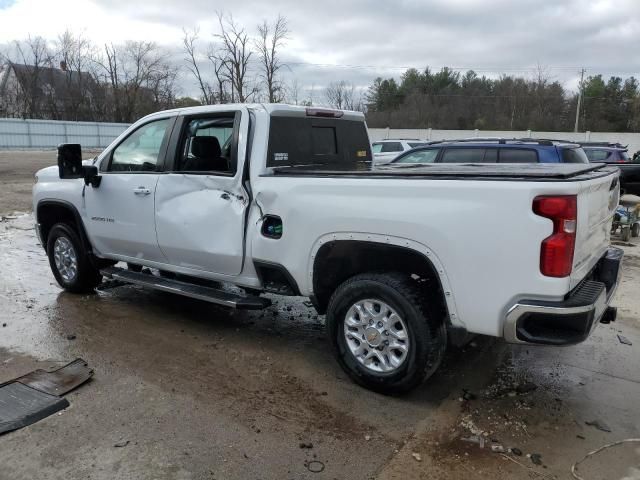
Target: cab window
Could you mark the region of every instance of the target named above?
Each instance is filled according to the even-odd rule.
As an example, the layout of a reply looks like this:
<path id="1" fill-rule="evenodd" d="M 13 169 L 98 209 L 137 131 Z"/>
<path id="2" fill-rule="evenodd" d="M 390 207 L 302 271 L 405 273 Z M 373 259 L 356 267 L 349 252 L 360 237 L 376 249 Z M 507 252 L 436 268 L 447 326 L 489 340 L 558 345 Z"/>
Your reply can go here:
<path id="1" fill-rule="evenodd" d="M 143 125 L 134 131 L 114 149 L 111 157 L 111 161 L 107 170 L 111 172 L 156 172 L 159 160 L 163 153 L 167 143 L 170 132 L 170 126 L 172 119 L 165 118 L 161 120 L 153 121 Z"/>
<path id="2" fill-rule="evenodd" d="M 235 173 L 236 169 L 234 158 L 235 154 L 234 132 L 236 128 L 235 114 L 231 114 L 191 119 L 187 121 L 183 131 L 178 158 L 176 160 L 175 171 L 184 172 L 217 173 L 229 175 Z"/>

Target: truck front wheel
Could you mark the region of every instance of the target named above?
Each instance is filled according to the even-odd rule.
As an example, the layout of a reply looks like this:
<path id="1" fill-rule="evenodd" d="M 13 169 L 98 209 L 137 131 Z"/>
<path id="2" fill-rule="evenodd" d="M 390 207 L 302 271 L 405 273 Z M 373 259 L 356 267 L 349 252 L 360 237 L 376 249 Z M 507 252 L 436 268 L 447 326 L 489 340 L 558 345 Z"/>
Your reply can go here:
<path id="1" fill-rule="evenodd" d="M 401 273 L 385 274 L 360 274 L 349 279 L 339 286 L 330 299 L 327 312 L 327 331 L 340 365 L 355 382 L 369 389 L 386 394 L 394 394 L 409 391 L 433 374 L 439 365 L 446 347 L 446 330 L 443 322 L 429 306 L 424 293 L 412 279 Z"/>
<path id="2" fill-rule="evenodd" d="M 102 278 L 99 272 L 91 262 L 87 252 L 76 232 L 66 224 L 58 223 L 51 228 L 47 240 L 47 252 L 51 269 L 57 281 L 64 290 L 76 293 L 85 293 L 93 291 L 100 282 Z"/>

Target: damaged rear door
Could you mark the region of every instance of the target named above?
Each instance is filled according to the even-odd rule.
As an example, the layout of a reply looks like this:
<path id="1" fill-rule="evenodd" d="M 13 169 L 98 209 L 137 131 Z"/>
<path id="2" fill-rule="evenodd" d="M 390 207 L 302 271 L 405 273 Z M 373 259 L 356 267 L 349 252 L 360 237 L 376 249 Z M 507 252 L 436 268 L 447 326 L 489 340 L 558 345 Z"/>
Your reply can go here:
<path id="1" fill-rule="evenodd" d="M 158 242 L 161 250 L 172 265 L 232 276 L 241 273 L 244 256 L 244 226 L 248 197 L 242 183 L 249 121 L 247 108 L 231 108 L 224 111 L 200 115 L 180 116 L 172 135 L 170 149 L 174 154 L 173 167 L 159 179 L 156 191 L 156 227 Z"/>

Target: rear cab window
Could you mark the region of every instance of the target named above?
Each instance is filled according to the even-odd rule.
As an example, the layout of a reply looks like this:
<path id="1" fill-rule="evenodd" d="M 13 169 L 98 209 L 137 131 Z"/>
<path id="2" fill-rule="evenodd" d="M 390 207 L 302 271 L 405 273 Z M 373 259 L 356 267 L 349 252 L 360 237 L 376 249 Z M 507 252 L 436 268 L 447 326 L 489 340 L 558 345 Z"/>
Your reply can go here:
<path id="1" fill-rule="evenodd" d="M 305 167 L 317 170 L 370 170 L 372 161 L 372 154 L 366 127 L 364 121 L 347 119 L 272 115 L 270 123 L 267 167 Z"/>

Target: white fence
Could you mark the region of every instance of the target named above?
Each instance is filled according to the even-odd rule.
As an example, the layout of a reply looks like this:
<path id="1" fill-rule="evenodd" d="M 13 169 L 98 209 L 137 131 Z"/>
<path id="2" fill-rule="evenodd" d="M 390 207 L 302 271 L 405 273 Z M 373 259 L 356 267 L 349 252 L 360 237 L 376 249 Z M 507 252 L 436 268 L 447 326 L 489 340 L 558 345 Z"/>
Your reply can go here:
<path id="1" fill-rule="evenodd" d="M 104 148 L 129 126 L 127 124 L 113 123 L 81 122 L 42 120 L 0 119 L 0 149 L 43 149 L 54 148 L 61 143 L 79 143 L 86 148 Z M 640 133 L 621 133 L 587 132 L 581 133 L 563 132 L 505 131 L 415 129 L 384 129 L 370 128 L 369 132 L 372 141 L 390 138 L 401 139 L 443 140 L 476 137 L 495 137 L 518 138 L 528 137 L 582 141 L 602 141 L 617 142 L 628 146 L 631 153 L 640 150 Z"/>
<path id="2" fill-rule="evenodd" d="M 522 131 L 495 131 L 473 130 L 447 130 L 425 129 L 384 129 L 370 128 L 369 133 L 372 141 L 392 138 L 397 139 L 410 139 L 433 140 L 457 139 L 477 137 L 534 138 L 556 139 L 569 140 L 578 142 L 589 141 L 618 142 L 623 145 L 628 145 L 630 154 L 640 150 L 640 133 L 576 132 L 556 132 Z"/>
<path id="3" fill-rule="evenodd" d="M 113 123 L 83 122 L 43 120 L 28 120 L 8 118 L 9 119 L 0 119 L 0 149 L 43 149 L 54 148 L 61 143 L 79 143 L 86 148 L 102 148 L 107 146 L 129 126 L 127 124 Z"/>

